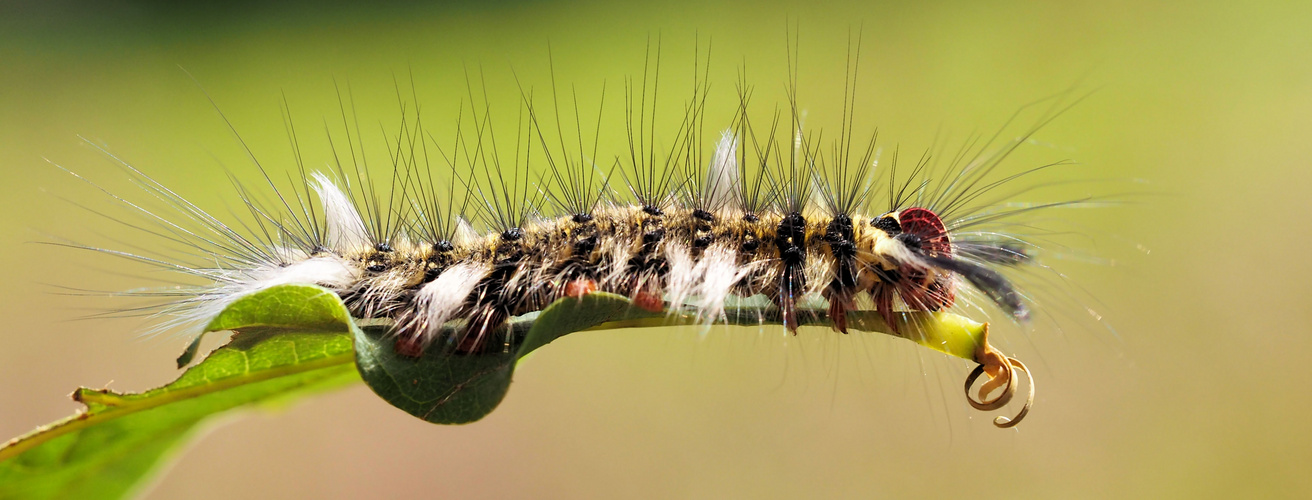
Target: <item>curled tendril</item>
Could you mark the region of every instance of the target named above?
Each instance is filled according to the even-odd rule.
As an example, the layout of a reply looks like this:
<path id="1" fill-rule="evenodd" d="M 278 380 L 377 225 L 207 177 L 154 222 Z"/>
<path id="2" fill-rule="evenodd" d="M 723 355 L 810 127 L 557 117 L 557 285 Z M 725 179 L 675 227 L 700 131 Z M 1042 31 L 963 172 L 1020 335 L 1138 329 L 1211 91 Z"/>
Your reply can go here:
<path id="1" fill-rule="evenodd" d="M 1017 387 L 1016 368 L 1027 376 L 1028 394 L 1022 409 L 1013 417 L 998 416 L 994 420 L 994 425 L 1000 428 L 1009 428 L 1019 424 L 1028 413 L 1033 403 L 1035 392 L 1035 388 L 1032 375 L 1022 362 L 1014 358 L 1004 356 L 987 344 L 987 332 L 975 359 L 981 363 L 968 375 L 964 386 L 968 402 L 973 408 L 983 411 L 993 411 L 1006 406 L 1014 397 Z M 979 377 L 985 374 L 990 378 L 979 387 L 978 391 L 972 394 L 972 388 Z M 1003 390 L 991 399 L 987 396 L 999 389 Z"/>

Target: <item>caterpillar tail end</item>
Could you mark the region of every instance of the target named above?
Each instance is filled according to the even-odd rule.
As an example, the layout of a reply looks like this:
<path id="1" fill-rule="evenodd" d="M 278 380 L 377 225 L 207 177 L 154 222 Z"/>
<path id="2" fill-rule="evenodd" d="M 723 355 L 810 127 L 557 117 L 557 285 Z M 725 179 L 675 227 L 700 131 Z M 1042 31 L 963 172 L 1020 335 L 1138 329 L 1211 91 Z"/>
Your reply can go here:
<path id="1" fill-rule="evenodd" d="M 1018 413 L 1012 417 L 996 416 L 993 422 L 997 428 L 1010 428 L 1019 424 L 1029 412 L 1034 401 L 1035 387 L 1032 374 L 1021 361 L 1004 355 L 990 345 L 987 340 L 987 329 L 981 338 L 974 358 L 979 364 L 967 377 L 964 388 L 968 402 L 974 408 L 981 411 L 994 411 L 1007 406 L 1012 400 L 1017 390 L 1018 370 L 1024 373 L 1027 380 L 1028 392 L 1025 402 Z M 989 377 L 976 391 L 972 392 L 973 385 L 985 373 Z M 987 397 L 1000 389 L 1002 391 L 992 398 Z"/>

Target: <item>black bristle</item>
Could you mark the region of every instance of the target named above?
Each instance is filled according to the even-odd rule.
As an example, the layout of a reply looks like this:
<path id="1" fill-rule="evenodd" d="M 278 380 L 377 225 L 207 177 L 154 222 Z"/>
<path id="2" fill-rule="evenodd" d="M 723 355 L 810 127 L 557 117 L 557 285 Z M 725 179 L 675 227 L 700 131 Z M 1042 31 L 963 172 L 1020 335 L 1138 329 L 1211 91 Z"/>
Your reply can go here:
<path id="1" fill-rule="evenodd" d="M 665 235 L 665 231 L 662 227 L 654 230 L 648 231 L 643 234 L 643 242 L 644 246 L 654 245 L 662 240 Z"/>
<path id="2" fill-rule="evenodd" d="M 898 233 L 895 238 L 906 246 L 914 250 L 920 250 L 922 246 L 922 238 L 916 234 L 908 233 Z"/>
<path id="3" fill-rule="evenodd" d="M 596 235 L 578 239 L 574 245 L 574 254 L 579 255 L 587 255 L 592 253 L 596 247 L 598 240 Z"/>
<path id="4" fill-rule="evenodd" d="M 896 236 L 901 233 L 901 228 L 899 222 L 894 217 L 886 215 L 882 217 L 871 220 L 871 226 L 882 231 L 890 236 Z"/>
<path id="5" fill-rule="evenodd" d="M 977 289 L 985 293 L 993 302 L 1013 316 L 1017 320 L 1027 320 L 1029 316 L 1029 311 L 1022 299 L 1021 295 L 1007 279 L 1000 273 L 989 268 L 961 260 L 942 256 L 938 257 L 925 257 L 930 264 L 938 268 L 955 273 L 965 278 Z"/>

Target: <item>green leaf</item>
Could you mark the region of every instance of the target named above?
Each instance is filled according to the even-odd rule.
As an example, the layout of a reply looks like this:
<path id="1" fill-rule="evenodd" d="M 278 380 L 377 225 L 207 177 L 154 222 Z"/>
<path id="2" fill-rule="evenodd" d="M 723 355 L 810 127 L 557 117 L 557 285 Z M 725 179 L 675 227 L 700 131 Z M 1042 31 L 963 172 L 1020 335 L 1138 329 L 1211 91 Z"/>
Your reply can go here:
<path id="1" fill-rule="evenodd" d="M 384 327 L 372 327 L 356 330 L 356 357 L 361 376 L 374 392 L 394 406 L 429 422 L 444 424 L 462 424 L 479 420 L 495 409 L 508 391 L 516 362 L 531 352 L 565 335 L 578 331 L 696 324 L 700 321 L 690 310 L 671 314 L 650 312 L 637 308 L 625 297 L 607 293 L 594 293 L 580 298 L 562 298 L 541 311 L 512 319 L 508 326 L 517 347 L 514 351 L 471 355 L 453 354 L 442 349 L 430 348 L 418 359 L 397 354 L 393 338 Z M 896 314 L 897 328 L 890 328 L 876 312 L 856 311 L 848 315 L 849 331 L 885 333 L 902 337 L 951 355 L 973 360 L 985 340 L 986 325 L 949 313 L 908 312 Z M 781 324 L 780 314 L 761 299 L 736 299 L 726 310 L 725 323 L 736 325 Z M 830 326 L 827 312 L 823 307 L 816 306 L 799 311 L 801 325 Z"/>
<path id="2" fill-rule="evenodd" d="M 0 498 L 116 498 L 124 496 L 207 417 L 229 410 L 267 403 L 344 385 L 359 378 L 351 364 L 353 323 L 337 295 L 313 286 L 279 286 L 239 299 L 212 321 L 206 331 L 235 330 L 234 338 L 168 385 L 138 394 L 81 388 L 72 397 L 86 405 L 85 411 L 11 441 L 0 449 Z"/>
<path id="3" fill-rule="evenodd" d="M 470 355 L 453 354 L 437 348 L 430 348 L 417 359 L 396 353 L 394 341 L 385 328 L 368 327 L 356 332 L 356 357 L 361 376 L 374 392 L 394 406 L 429 422 L 444 424 L 462 424 L 482 419 L 498 405 L 508 390 L 515 362 L 530 352 L 564 335 L 611 322 L 662 317 L 634 308 L 629 300 L 621 296 L 596 292 L 579 299 L 567 298 L 556 301 L 543 311 L 514 318 L 508 325 L 518 347 L 515 351 Z"/>
<path id="4" fill-rule="evenodd" d="M 168 385 L 139 394 L 120 394 L 105 390 L 79 389 L 72 397 L 86 405 L 86 410 L 0 446 L 0 498 L 115 498 L 125 495 L 205 419 L 220 412 L 257 405 L 335 387 L 363 378 L 375 392 L 396 407 L 431 422 L 453 424 L 476 421 L 491 412 L 506 395 L 517 360 L 560 337 L 577 331 L 700 324 L 694 312 L 653 313 L 637 308 L 625 297 L 604 293 L 558 300 L 542 311 L 511 319 L 509 326 L 515 348 L 511 352 L 456 356 L 436 349 L 417 359 L 398 355 L 385 327 L 357 327 L 339 298 L 330 291 L 314 286 L 286 285 L 263 290 L 234 302 L 209 324 L 205 331 L 236 330 L 232 340 Z M 891 333 L 955 356 L 972 359 L 986 343 L 987 325 L 948 313 L 899 313 L 894 326 L 886 325 L 878 314 L 858 311 L 848 314 L 849 331 Z M 759 297 L 730 301 L 723 321 L 732 325 L 780 324 L 779 312 Z M 802 325 L 828 327 L 829 321 L 822 302 L 801 308 L 798 318 Z"/>

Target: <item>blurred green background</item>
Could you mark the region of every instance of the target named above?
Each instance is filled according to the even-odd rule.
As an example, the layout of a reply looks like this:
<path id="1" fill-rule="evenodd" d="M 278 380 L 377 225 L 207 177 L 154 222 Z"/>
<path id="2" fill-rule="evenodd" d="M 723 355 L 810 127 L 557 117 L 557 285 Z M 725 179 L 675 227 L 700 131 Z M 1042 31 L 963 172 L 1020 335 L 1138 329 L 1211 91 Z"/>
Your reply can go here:
<path id="1" fill-rule="evenodd" d="M 0 261 L 5 263 L 0 340 L 0 438 L 18 435 L 77 409 L 65 396 L 78 385 L 140 391 L 172 380 L 180 337 L 139 338 L 140 321 L 77 320 L 114 301 L 64 296 L 47 284 L 111 290 L 145 283 L 141 278 L 114 276 L 121 262 L 31 243 L 58 236 L 134 244 L 133 235 L 50 195 L 81 198 L 88 191 L 44 162 L 46 157 L 123 191 L 131 188 L 102 156 L 77 138 L 84 135 L 216 213 L 234 202 L 223 167 L 246 179 L 255 171 L 185 69 L 210 93 L 259 158 L 277 172 L 293 166 L 279 108 L 285 94 L 311 168 L 327 161 L 322 121 L 338 116 L 334 82 L 349 84 L 365 127 L 395 126 L 395 80 L 414 76 L 430 127 L 453 116 L 463 93 L 465 68 L 484 68 L 493 103 L 514 103 L 516 73 L 526 85 L 546 89 L 548 40 L 562 84 L 577 84 L 585 115 L 606 80 L 608 112 L 621 112 L 622 78 L 640 73 L 647 36 L 660 33 L 670 89 L 689 84 L 693 40 L 712 41 L 712 116 L 732 107 L 737 68 L 744 64 L 764 103 L 782 96 L 785 26 L 798 23 L 804 103 L 820 123 L 839 110 L 848 30 L 864 32 L 858 130 L 880 127 L 882 142 L 920 153 L 939 132 L 991 131 L 1021 105 L 1074 85 L 1098 91 L 1041 133 L 1017 162 L 1076 159 L 1088 176 L 1119 181 L 1063 188 L 1118 195 L 1120 207 L 1079 212 L 1066 220 L 1083 229 L 1071 242 L 1099 257 L 1048 261 L 1079 291 L 1030 333 L 1002 325 L 999 343 L 1035 367 L 1040 396 L 1030 417 L 1017 431 L 999 431 L 961 402 L 960 383 L 970 366 L 889 337 L 736 333 L 701 336 L 694 329 L 576 334 L 553 345 L 521 368 L 506 402 L 486 420 L 460 428 L 428 425 L 388 406 L 362 386 L 213 427 L 159 480 L 147 498 L 335 497 L 544 498 L 1050 497 L 1305 497 L 1312 494 L 1308 312 L 1312 125 L 1312 4 L 1304 2 L 913 2 L 781 3 L 543 2 L 390 3 L 370 8 L 315 4 L 182 7 L 170 2 L 4 2 L 0 7 Z M 1105 317 L 1105 325 L 1085 319 L 1084 305 Z"/>

